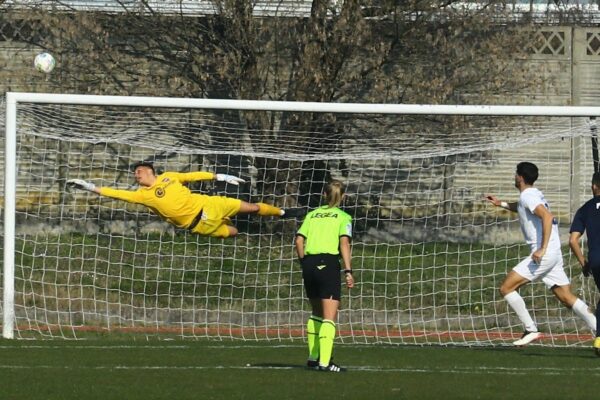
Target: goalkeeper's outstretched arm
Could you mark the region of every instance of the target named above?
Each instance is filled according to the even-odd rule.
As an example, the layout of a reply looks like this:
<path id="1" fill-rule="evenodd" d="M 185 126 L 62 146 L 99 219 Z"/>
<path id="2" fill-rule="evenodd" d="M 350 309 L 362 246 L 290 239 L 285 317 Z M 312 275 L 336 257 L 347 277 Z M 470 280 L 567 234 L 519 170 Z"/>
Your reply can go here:
<path id="1" fill-rule="evenodd" d="M 94 184 L 80 179 L 71 179 L 67 181 L 67 186 L 77 189 L 84 190 L 115 199 L 121 200 L 132 203 L 143 203 L 143 196 L 137 191 L 123 190 L 115 189 L 107 187 L 98 187 Z"/>
<path id="2" fill-rule="evenodd" d="M 99 195 L 100 193 L 100 188 L 96 187 L 95 183 L 88 182 L 84 180 L 80 179 L 69 179 L 66 183 L 69 187 L 77 189 L 84 190 L 95 193 Z"/>
<path id="3" fill-rule="evenodd" d="M 241 183 L 245 183 L 245 180 L 235 176 L 227 174 L 219 173 L 206 172 L 202 171 L 196 171 L 198 172 L 175 173 L 178 179 L 182 182 L 213 180 L 229 183 L 237 186 Z"/>

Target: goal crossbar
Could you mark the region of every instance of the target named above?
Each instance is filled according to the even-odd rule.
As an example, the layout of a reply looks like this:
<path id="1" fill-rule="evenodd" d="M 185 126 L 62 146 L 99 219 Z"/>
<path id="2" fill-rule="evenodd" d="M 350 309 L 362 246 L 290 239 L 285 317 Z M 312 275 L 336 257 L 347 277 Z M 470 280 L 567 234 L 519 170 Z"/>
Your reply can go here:
<path id="1" fill-rule="evenodd" d="M 358 103 L 330 103 L 308 102 L 252 100 L 212 99 L 124 96 L 60 94 L 42 93 L 6 92 L 7 110 L 19 102 L 65 104 L 99 105 L 122 106 L 156 107 L 219 109 L 265 111 L 311 112 L 326 113 L 358 113 L 367 114 L 448 115 L 513 116 L 600 117 L 600 106 L 549 106 L 527 105 L 452 105 L 430 104 L 380 104 Z"/>

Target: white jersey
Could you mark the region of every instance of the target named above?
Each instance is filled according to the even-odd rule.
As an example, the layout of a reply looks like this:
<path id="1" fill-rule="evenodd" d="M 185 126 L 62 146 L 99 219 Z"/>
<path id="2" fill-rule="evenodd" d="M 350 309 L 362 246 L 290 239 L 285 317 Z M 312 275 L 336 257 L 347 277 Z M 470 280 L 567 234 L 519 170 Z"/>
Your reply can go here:
<path id="1" fill-rule="evenodd" d="M 521 192 L 517 207 L 521 229 L 523 233 L 526 243 L 530 245 L 532 252 L 540 248 L 542 244 L 542 237 L 543 231 L 541 218 L 534 214 L 535 208 L 540 204 L 550 210 L 542 192 L 536 188 L 527 188 Z M 554 219 L 550 238 L 548 244 L 547 253 L 561 253 L 561 248 L 558 227 L 556 219 Z"/>

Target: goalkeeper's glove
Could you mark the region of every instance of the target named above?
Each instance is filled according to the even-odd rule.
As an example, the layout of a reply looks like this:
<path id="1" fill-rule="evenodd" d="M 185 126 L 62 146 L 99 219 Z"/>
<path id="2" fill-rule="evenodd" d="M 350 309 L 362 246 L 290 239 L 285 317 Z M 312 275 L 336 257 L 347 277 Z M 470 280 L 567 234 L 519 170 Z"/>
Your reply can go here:
<path id="1" fill-rule="evenodd" d="M 583 267 L 582 265 L 582 273 L 584 276 L 585 277 L 589 277 L 591 274 L 591 268 L 588 261 L 586 261 L 584 265 Z"/>
<path id="2" fill-rule="evenodd" d="M 232 175 L 224 174 L 216 174 L 215 177 L 217 181 L 224 181 L 230 184 L 237 185 L 239 185 L 239 183 L 243 183 L 246 181 L 242 179 Z"/>
<path id="3" fill-rule="evenodd" d="M 81 179 L 68 179 L 66 183 L 68 186 L 74 188 L 88 191 L 93 192 L 96 188 L 95 184 L 86 181 Z"/>

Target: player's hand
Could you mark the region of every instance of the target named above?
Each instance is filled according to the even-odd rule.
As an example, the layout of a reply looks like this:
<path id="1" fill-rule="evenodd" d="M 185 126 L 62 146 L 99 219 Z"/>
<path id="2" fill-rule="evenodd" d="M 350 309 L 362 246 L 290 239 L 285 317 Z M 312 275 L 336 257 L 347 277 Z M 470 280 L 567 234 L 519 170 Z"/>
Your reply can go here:
<path id="1" fill-rule="evenodd" d="M 70 179 L 66 181 L 67 186 L 78 189 L 93 192 L 96 188 L 95 184 L 86 181 L 81 179 Z"/>
<path id="2" fill-rule="evenodd" d="M 499 206 L 500 204 L 500 200 L 495 196 L 487 194 L 487 195 L 484 196 L 484 199 L 488 201 L 494 205 L 495 206 Z"/>
<path id="3" fill-rule="evenodd" d="M 235 185 L 239 185 L 239 183 L 243 183 L 246 181 L 242 179 L 232 175 L 224 174 L 216 174 L 215 177 L 217 181 L 224 181 L 227 183 Z"/>
<path id="4" fill-rule="evenodd" d="M 537 264 L 540 264 L 542 260 L 542 258 L 545 254 L 545 249 L 541 248 L 539 249 L 538 249 L 534 252 L 531 255 L 532 260 Z"/>
<path id="5" fill-rule="evenodd" d="M 582 267 L 582 273 L 584 277 L 589 277 L 591 274 L 591 268 L 588 261 L 586 261 L 584 265 Z"/>
<path id="6" fill-rule="evenodd" d="M 350 289 L 354 287 L 354 279 L 352 273 L 349 273 L 345 274 L 345 280 L 347 288 Z"/>

